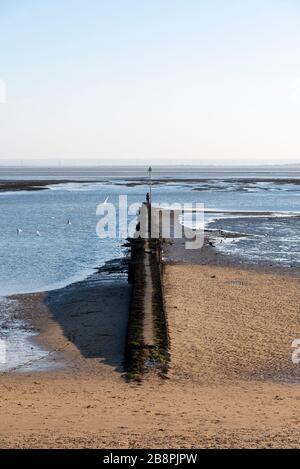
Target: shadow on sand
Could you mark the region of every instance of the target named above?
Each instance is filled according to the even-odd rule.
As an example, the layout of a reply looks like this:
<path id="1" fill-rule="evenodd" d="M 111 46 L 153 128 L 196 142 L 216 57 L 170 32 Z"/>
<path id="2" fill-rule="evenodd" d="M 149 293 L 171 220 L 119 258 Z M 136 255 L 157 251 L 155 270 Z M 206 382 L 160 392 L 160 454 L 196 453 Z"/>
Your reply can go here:
<path id="1" fill-rule="evenodd" d="M 131 286 L 127 283 L 126 277 L 109 279 L 109 274 L 104 277 L 101 273 L 96 273 L 84 281 L 76 283 L 62 289 L 50 292 L 47 297 L 45 303 L 54 320 L 61 326 L 64 336 L 76 346 L 82 357 L 87 358 L 98 358 L 100 362 L 109 365 L 119 372 L 123 372 L 124 358 L 131 290 Z"/>

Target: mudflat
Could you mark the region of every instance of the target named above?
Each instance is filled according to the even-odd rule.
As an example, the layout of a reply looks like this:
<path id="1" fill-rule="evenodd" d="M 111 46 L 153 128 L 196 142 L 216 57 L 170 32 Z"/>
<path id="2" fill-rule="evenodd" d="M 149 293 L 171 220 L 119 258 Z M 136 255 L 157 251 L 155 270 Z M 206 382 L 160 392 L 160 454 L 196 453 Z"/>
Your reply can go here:
<path id="1" fill-rule="evenodd" d="M 0 447 L 5 448 L 12 447 L 35 448 L 163 448 L 300 447 L 300 366 L 291 363 L 292 341 L 300 336 L 299 323 L 300 279 L 283 274 L 245 270 L 234 267 L 183 264 L 167 266 L 165 274 L 165 293 L 171 343 L 171 359 L 169 379 L 163 380 L 149 373 L 141 384 L 126 382 L 123 371 L 123 349 L 126 332 L 126 314 L 130 293 L 123 284 L 115 286 L 86 282 L 49 294 L 27 295 L 19 298 L 20 310 L 35 317 L 33 322 L 39 333 L 36 340 L 48 350 L 57 350 L 52 358 L 59 367 L 42 371 L 17 371 L 4 374 L 0 376 Z"/>

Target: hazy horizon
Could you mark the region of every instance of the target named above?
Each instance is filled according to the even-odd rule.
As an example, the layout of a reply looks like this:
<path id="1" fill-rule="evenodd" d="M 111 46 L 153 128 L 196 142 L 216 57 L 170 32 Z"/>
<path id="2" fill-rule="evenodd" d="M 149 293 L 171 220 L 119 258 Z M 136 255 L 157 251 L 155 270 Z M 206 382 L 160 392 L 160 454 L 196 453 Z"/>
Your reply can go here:
<path id="1" fill-rule="evenodd" d="M 6 163 L 0 161 L 0 168 L 38 168 L 53 168 L 57 169 L 72 168 L 99 168 L 97 169 L 106 168 L 145 168 L 146 171 L 150 164 L 154 168 L 201 168 L 205 169 L 216 168 L 269 168 L 300 168 L 300 163 L 289 163 L 279 164 L 281 163 L 273 164 L 272 163 L 266 164 L 225 164 L 227 163 L 220 164 L 190 163 L 168 163 L 160 163 L 151 164 L 151 160 L 148 164 L 138 163 L 137 164 L 131 163 L 126 164 L 124 163 L 111 163 L 109 164 L 93 162 L 82 164 L 84 163 L 70 163 L 58 164 L 46 162 L 42 163 L 36 163 L 27 161 L 22 164 L 8 162 Z"/>

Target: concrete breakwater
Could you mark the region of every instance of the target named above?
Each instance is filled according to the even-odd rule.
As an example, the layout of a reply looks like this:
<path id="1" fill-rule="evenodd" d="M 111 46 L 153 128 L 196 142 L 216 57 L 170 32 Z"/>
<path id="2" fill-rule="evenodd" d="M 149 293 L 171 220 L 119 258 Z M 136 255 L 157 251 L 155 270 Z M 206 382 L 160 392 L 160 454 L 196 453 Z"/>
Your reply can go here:
<path id="1" fill-rule="evenodd" d="M 126 369 L 128 378 L 133 379 L 140 380 L 144 373 L 151 370 L 158 373 L 160 376 L 165 377 L 167 373 L 169 360 L 169 340 L 167 320 L 164 303 L 163 284 L 163 273 L 164 265 L 162 261 L 162 241 L 159 239 L 132 238 L 127 241 L 130 252 L 128 264 L 128 279 L 133 285 L 129 316 L 126 350 Z"/>

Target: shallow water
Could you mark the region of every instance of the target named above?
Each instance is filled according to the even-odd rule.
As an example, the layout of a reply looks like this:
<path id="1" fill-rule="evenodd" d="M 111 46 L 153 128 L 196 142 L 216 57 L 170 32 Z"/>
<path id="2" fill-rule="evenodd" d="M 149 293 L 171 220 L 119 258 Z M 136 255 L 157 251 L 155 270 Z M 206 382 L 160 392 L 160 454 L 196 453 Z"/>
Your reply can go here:
<path id="1" fill-rule="evenodd" d="M 110 169 L 102 170 L 74 170 L 2 170 L 0 179 L 43 179 L 85 179 L 83 183 L 73 183 L 51 186 L 48 190 L 33 192 L 0 192 L 0 296 L 5 297 L 12 294 L 41 291 L 55 289 L 85 278 L 110 259 L 119 258 L 125 255 L 124 238 L 100 239 L 95 232 L 100 217 L 96 215 L 96 207 L 108 197 L 110 202 L 117 204 L 119 195 L 128 195 L 128 204 L 135 203 L 141 204 L 148 189 L 146 182 L 141 186 L 141 178 L 147 177 L 143 169 Z M 165 178 L 164 184 L 153 185 L 153 200 L 157 203 L 204 203 L 206 209 L 220 212 L 205 215 L 209 228 L 249 234 L 249 236 L 220 243 L 217 248 L 227 255 L 238 255 L 239 259 L 249 262 L 288 266 L 300 266 L 300 240 L 299 236 L 300 220 L 297 216 L 300 212 L 300 173 L 296 172 L 218 171 L 182 170 L 166 169 L 153 172 L 153 180 Z M 0 338 L 8 343 L 9 366 L 14 366 L 32 356 L 38 358 L 45 352 L 35 347 L 29 339 L 32 332 L 14 318 L 14 301 L 3 298 L 0 302 Z M 272 216 L 249 216 L 248 212 L 273 212 Z M 222 210 L 246 212 L 237 214 L 222 213 Z M 125 184 L 127 180 L 138 185 L 129 187 Z M 17 235 L 17 228 L 23 229 L 21 233 Z M 172 176 L 177 180 L 172 183 Z"/>
<path id="2" fill-rule="evenodd" d="M 210 229 L 221 229 L 229 232 L 244 233 L 248 236 L 235 239 L 224 239 L 216 246 L 218 250 L 229 256 L 234 256 L 241 262 L 246 262 L 250 264 L 258 264 L 287 267 L 300 267 L 299 237 L 300 227 L 300 217 L 277 217 L 260 216 L 262 217 L 254 217 L 224 218 L 210 224 Z"/>
<path id="3" fill-rule="evenodd" d="M 47 290 L 57 288 L 81 279 L 92 273 L 94 268 L 104 264 L 108 260 L 121 257 L 125 251 L 122 247 L 124 239 L 114 238 L 100 239 L 96 233 L 96 225 L 100 218 L 96 213 L 97 205 L 109 197 L 109 201 L 117 205 L 119 194 L 127 195 L 129 204 L 134 202 L 141 203 L 145 198 L 147 184 L 128 187 L 122 184 L 121 179 L 135 178 L 140 184 L 140 176 L 146 174 L 139 169 L 126 171 L 114 168 L 96 172 L 89 170 L 61 170 L 61 177 L 81 179 L 104 178 L 106 183 L 72 183 L 55 186 L 43 191 L 31 192 L 0 193 L 0 295 L 5 296 L 12 294 Z M 153 186 L 153 200 L 158 203 L 204 203 L 206 209 L 242 211 L 260 211 L 300 213 L 300 180 L 295 179 L 298 173 L 292 172 L 277 173 L 237 172 L 206 172 L 186 170 L 182 172 L 167 169 L 154 172 L 152 179 L 175 176 L 177 181 L 172 183 L 169 179 L 163 184 Z M 283 217 L 277 218 L 249 217 L 245 218 L 240 214 L 233 217 L 220 214 L 206 214 L 206 219 L 224 217 L 210 226 L 252 234 L 251 241 L 243 239 L 221 246 L 224 251 L 230 253 L 238 252 L 246 258 L 253 258 L 254 251 L 260 255 L 254 256 L 255 261 L 266 259 L 275 263 L 292 261 L 297 264 L 300 260 L 299 219 Z M 29 179 L 45 177 L 49 179 L 58 176 L 57 170 L 28 170 L 13 172 L 6 170 L 5 174 L 1 173 L 2 178 L 24 177 L 24 171 Z M 258 236 L 271 231 L 273 235 L 267 240 Z M 273 182 L 262 182 L 261 178 L 271 178 Z M 190 182 L 191 176 L 199 181 Z M 23 229 L 18 237 L 17 228 Z M 243 184 L 241 176 L 247 180 Z M 270 250 L 270 243 L 275 245 Z M 106 182 L 109 177 L 112 183 Z M 179 175 L 182 180 L 178 183 Z"/>
<path id="4" fill-rule="evenodd" d="M 1 298 L 0 305 L 0 337 L 1 345 L 0 372 L 3 372 L 20 369 L 21 372 L 32 371 L 31 361 L 34 360 L 34 369 L 37 371 L 43 371 L 60 365 L 48 360 L 49 356 L 49 352 L 38 346 L 31 339 L 37 334 L 29 326 L 26 322 L 19 319 L 16 313 L 18 308 L 18 301 L 14 299 Z"/>

